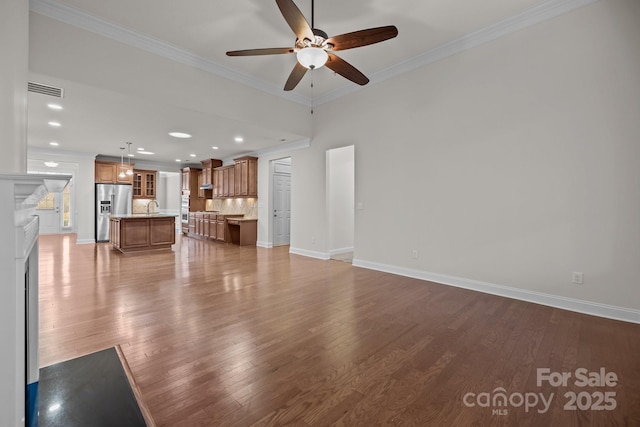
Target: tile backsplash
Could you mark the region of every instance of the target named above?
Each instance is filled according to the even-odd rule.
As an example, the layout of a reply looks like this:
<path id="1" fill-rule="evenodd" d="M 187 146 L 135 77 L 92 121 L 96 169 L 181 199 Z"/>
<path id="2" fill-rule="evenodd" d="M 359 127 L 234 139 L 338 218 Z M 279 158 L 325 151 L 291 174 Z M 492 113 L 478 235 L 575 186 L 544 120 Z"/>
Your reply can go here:
<path id="1" fill-rule="evenodd" d="M 208 211 L 218 211 L 223 214 L 243 214 L 245 218 L 257 218 L 257 198 L 231 198 L 229 199 L 207 199 L 205 210 Z"/>
<path id="2" fill-rule="evenodd" d="M 147 207 L 148 203 L 153 201 L 153 199 L 139 199 L 135 198 L 137 199 L 133 199 L 132 208 L 132 214 L 147 214 Z M 149 212 L 152 213 L 156 212 L 156 207 L 154 203 L 149 204 Z"/>

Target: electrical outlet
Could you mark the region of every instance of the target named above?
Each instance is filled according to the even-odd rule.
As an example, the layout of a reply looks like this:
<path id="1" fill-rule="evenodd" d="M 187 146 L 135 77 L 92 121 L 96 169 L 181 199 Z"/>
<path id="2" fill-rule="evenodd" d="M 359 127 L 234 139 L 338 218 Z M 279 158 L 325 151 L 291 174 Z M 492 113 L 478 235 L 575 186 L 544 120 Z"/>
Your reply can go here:
<path id="1" fill-rule="evenodd" d="M 414 249 L 411 254 L 411 257 L 414 259 L 418 259 L 418 250 Z"/>
<path id="2" fill-rule="evenodd" d="M 572 275 L 572 283 L 577 284 L 583 284 L 583 273 L 581 272 L 573 272 Z"/>

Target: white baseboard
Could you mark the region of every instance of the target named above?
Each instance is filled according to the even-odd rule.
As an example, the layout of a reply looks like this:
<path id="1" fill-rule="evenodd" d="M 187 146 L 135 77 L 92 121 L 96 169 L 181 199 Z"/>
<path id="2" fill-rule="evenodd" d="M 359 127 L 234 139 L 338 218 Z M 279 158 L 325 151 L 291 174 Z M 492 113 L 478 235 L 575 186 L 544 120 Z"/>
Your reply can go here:
<path id="1" fill-rule="evenodd" d="M 640 324 L 640 310 L 631 309 L 586 301 L 538 292 L 520 289 L 473 280 L 449 276 L 412 269 L 371 262 L 363 260 L 353 259 L 352 266 L 385 272 L 438 283 L 495 295 L 539 304 L 600 317 Z"/>
<path id="2" fill-rule="evenodd" d="M 289 251 L 290 253 L 304 256 L 318 259 L 323 260 L 328 260 L 331 258 L 330 257 L 329 253 L 323 252 L 310 251 L 308 250 L 291 247 L 290 247 Z"/>
<path id="3" fill-rule="evenodd" d="M 355 248 L 351 247 L 343 247 L 345 248 L 341 248 L 329 250 L 329 255 L 332 256 L 341 255 L 347 253 L 353 252 Z"/>
<path id="4" fill-rule="evenodd" d="M 268 248 L 273 248 L 273 244 L 270 242 L 265 242 L 257 241 L 256 244 L 257 247 Z"/>
<path id="5" fill-rule="evenodd" d="M 76 244 L 96 244 L 95 239 L 78 239 L 77 241 L 76 239 Z"/>

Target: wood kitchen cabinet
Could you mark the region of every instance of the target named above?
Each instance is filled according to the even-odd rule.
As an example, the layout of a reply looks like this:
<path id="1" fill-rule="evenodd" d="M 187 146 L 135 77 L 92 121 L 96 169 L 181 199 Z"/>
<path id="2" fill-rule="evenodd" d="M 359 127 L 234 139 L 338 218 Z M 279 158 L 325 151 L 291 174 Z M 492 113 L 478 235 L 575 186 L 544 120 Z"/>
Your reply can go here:
<path id="1" fill-rule="evenodd" d="M 234 197 L 258 197 L 258 157 L 245 156 L 235 159 L 234 165 L 220 167 L 213 169 L 213 197 L 217 198 Z"/>
<path id="2" fill-rule="evenodd" d="M 202 187 L 203 183 L 203 171 L 199 171 L 197 175 L 197 197 L 201 199 L 205 199 L 206 197 L 205 191 Z"/>
<path id="3" fill-rule="evenodd" d="M 213 196 L 216 198 L 222 198 L 235 197 L 238 195 L 236 191 L 236 174 L 235 170 L 236 164 L 227 166 L 215 168 L 213 176 L 214 180 L 214 191 Z"/>
<path id="4" fill-rule="evenodd" d="M 202 171 L 199 177 L 198 192 L 198 197 L 208 199 L 214 197 L 214 168 L 222 166 L 222 161 L 218 159 L 207 159 L 202 161 Z M 210 188 L 202 189 L 203 185 Z"/>
<path id="5" fill-rule="evenodd" d="M 258 157 L 245 156 L 240 158 L 234 159 L 235 163 L 234 168 L 235 178 L 234 182 L 235 190 L 235 197 L 257 197 L 257 169 Z"/>
<path id="6" fill-rule="evenodd" d="M 120 171 L 125 172 L 130 165 L 127 163 L 123 165 L 119 162 L 108 162 L 95 160 L 95 183 L 129 184 L 133 183 L 133 175 L 126 175 L 123 177 L 119 177 Z M 134 167 L 132 163 L 130 167 Z"/>
<path id="7" fill-rule="evenodd" d="M 223 170 L 219 167 L 214 169 L 213 170 L 212 174 L 213 178 L 213 196 L 214 198 L 218 198 L 222 197 L 223 191 L 222 192 L 223 180 Z"/>
<path id="8" fill-rule="evenodd" d="M 133 198 L 147 198 L 156 199 L 157 171 L 134 170 L 133 179 Z"/>
<path id="9" fill-rule="evenodd" d="M 183 195 L 190 195 L 197 196 L 198 184 L 198 173 L 202 170 L 195 168 L 190 167 L 186 167 L 182 169 L 182 191 Z"/>
<path id="10" fill-rule="evenodd" d="M 162 249 L 170 249 L 175 242 L 175 217 L 170 215 L 149 217 L 130 215 L 132 216 L 114 217 L 110 218 L 110 242 L 114 248 L 119 250 L 125 253 L 134 251 L 138 251 Z"/>

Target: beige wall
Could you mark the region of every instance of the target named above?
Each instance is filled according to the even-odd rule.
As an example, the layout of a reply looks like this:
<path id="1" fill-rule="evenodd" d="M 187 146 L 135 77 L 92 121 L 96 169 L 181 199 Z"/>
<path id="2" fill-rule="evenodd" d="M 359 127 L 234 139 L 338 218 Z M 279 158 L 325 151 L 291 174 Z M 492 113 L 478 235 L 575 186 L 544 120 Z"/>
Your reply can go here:
<path id="1" fill-rule="evenodd" d="M 310 148 L 294 154 L 292 247 L 319 252 L 327 250 L 324 198 L 314 196 L 325 192 L 324 159 L 326 149 L 351 144 L 356 146 L 356 203 L 363 203 L 363 209 L 356 211 L 355 258 L 371 265 L 404 271 L 433 273 L 517 289 L 640 310 L 637 285 L 640 274 L 640 167 L 640 120 L 640 2 L 629 0 L 604 0 L 316 108 L 316 133 Z M 584 285 L 570 284 L 573 271 L 584 272 Z M 412 259 L 411 251 L 418 250 L 419 259 Z"/>

